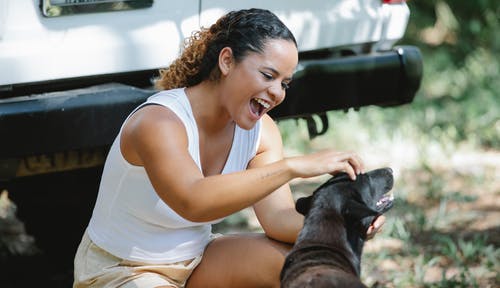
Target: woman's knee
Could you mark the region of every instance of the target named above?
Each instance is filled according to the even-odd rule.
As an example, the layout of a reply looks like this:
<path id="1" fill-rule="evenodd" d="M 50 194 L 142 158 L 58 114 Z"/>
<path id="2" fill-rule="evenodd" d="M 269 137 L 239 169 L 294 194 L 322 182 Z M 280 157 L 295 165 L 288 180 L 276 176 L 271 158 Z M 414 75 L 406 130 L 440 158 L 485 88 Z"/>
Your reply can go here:
<path id="1" fill-rule="evenodd" d="M 188 282 L 188 287 L 197 287 L 196 283 L 214 283 L 209 287 L 227 287 L 227 283 L 238 283 L 238 287 L 279 287 L 279 276 L 286 254 L 292 245 L 278 242 L 261 235 L 253 235 L 232 235 L 219 238 L 213 241 L 207 248 L 204 254 L 202 262 L 194 271 Z"/>

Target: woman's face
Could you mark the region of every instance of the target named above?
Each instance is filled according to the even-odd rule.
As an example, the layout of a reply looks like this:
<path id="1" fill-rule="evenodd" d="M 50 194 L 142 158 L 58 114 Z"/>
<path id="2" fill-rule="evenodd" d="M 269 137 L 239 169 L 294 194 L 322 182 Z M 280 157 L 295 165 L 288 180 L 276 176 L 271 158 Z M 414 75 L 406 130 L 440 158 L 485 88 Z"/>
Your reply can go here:
<path id="1" fill-rule="evenodd" d="M 250 52 L 240 63 L 235 63 L 233 59 L 231 64 L 228 69 L 223 71 L 224 92 L 223 93 L 223 102 L 232 119 L 243 129 L 251 129 L 260 118 L 267 112 L 281 103 L 285 97 L 285 91 L 292 79 L 292 76 L 298 63 L 298 51 L 294 43 L 290 41 L 279 39 L 273 39 L 266 42 L 262 53 Z"/>

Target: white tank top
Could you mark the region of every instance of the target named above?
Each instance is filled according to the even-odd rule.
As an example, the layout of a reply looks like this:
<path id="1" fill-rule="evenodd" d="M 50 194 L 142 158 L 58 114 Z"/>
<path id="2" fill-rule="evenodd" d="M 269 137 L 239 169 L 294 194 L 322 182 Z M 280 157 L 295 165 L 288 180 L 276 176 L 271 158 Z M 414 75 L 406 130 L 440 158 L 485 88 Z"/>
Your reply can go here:
<path id="1" fill-rule="evenodd" d="M 153 188 L 143 167 L 131 165 L 123 157 L 120 150 L 121 129 L 111 147 L 106 160 L 97 199 L 87 231 L 92 241 L 101 248 L 118 257 L 129 260 L 156 264 L 177 262 L 193 258 L 201 254 L 208 243 L 211 235 L 211 225 L 222 220 L 200 223 L 191 222 L 180 216 L 161 200 Z M 201 170 L 199 147 L 198 129 L 187 97 L 183 88 L 160 92 L 150 97 L 133 112 L 147 104 L 158 104 L 167 107 L 175 113 L 185 125 L 188 139 L 188 149 L 191 156 Z M 249 162 L 256 154 L 260 138 L 261 120 L 249 131 L 236 126 L 230 153 L 222 172 L 224 174 L 239 171 L 246 169 Z"/>

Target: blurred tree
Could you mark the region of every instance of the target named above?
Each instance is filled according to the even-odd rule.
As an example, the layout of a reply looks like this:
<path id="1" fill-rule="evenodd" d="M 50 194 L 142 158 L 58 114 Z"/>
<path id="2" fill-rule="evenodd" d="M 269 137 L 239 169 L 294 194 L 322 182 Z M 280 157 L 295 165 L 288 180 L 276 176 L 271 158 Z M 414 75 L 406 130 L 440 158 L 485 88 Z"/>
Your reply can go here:
<path id="1" fill-rule="evenodd" d="M 421 131 L 433 131 L 435 137 L 439 137 L 458 142 L 465 141 L 488 148 L 500 149 L 500 137 L 500 34 L 499 30 L 500 6 L 496 0 L 458 1 L 428 0 L 408 1 L 412 13 L 405 38 L 400 41 L 420 47 L 424 60 L 424 77 L 421 90 L 411 107 L 418 110 L 416 118 L 425 119 L 429 121 L 415 121 L 415 124 L 420 125 Z"/>

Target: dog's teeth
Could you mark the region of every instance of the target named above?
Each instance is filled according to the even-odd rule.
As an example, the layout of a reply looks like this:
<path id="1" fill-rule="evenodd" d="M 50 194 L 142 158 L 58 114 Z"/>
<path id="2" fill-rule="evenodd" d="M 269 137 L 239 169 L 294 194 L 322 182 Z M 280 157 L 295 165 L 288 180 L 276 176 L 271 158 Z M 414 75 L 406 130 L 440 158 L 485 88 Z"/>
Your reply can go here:
<path id="1" fill-rule="evenodd" d="M 377 206 L 383 205 L 384 203 L 393 201 L 394 200 L 394 196 L 393 193 L 391 193 L 386 195 L 385 195 L 378 201 L 376 203 Z"/>

